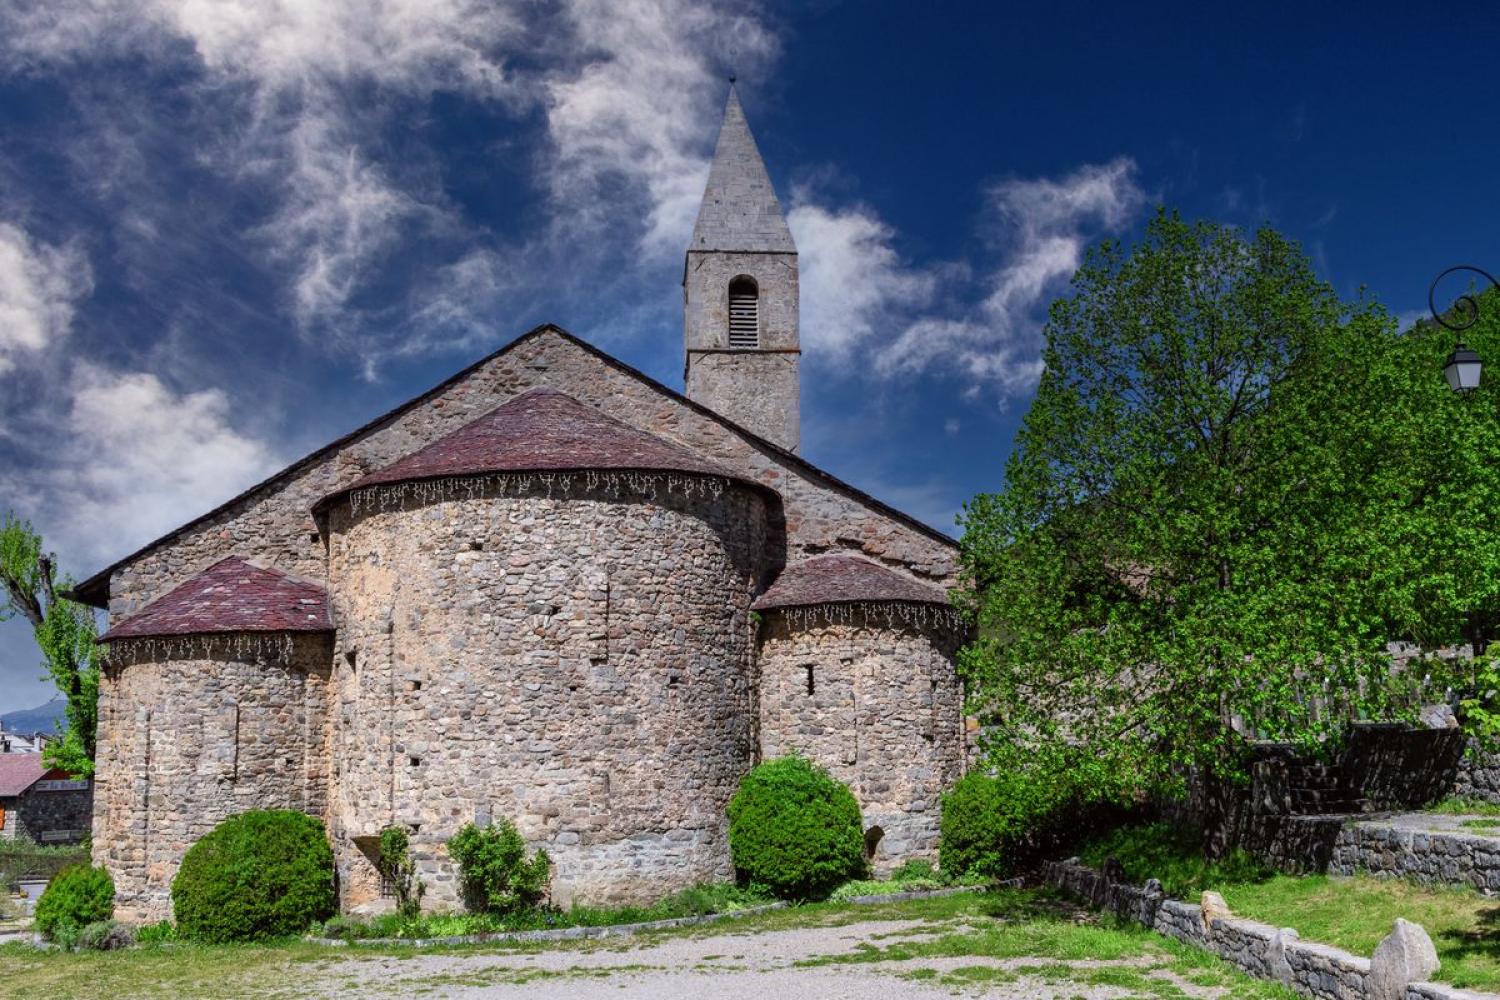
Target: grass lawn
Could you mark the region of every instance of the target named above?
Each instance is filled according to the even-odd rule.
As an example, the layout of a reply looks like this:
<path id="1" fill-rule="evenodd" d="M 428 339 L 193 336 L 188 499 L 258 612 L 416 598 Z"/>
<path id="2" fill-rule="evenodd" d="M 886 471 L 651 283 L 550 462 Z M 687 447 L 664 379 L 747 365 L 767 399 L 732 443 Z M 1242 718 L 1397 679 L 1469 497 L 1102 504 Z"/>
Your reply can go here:
<path id="1" fill-rule="evenodd" d="M 849 951 L 802 955 L 793 968 L 851 965 L 958 988 L 1030 978 L 1061 984 L 1111 984 L 1145 997 L 1189 997 L 1188 987 L 1220 987 L 1245 1000 L 1289 1000 L 1293 996 L 1278 985 L 1252 980 L 1210 956 L 1132 926 L 1100 922 L 1043 893 L 1007 891 L 871 905 L 815 904 L 738 918 L 713 925 L 650 933 L 626 939 L 429 949 L 389 946 L 330 949 L 295 941 L 261 946 L 210 947 L 176 943 L 109 953 L 40 953 L 16 944 L 0 947 L 0 981 L 15 1000 L 69 997 L 290 997 L 356 991 L 355 983 L 379 966 L 383 983 L 417 965 L 416 955 L 447 955 L 470 964 L 441 973 L 464 985 L 530 982 L 540 975 L 505 967 L 502 957 L 544 951 L 607 957 L 607 968 L 572 966 L 542 976 L 609 976 L 653 967 L 652 947 L 676 939 L 693 939 L 705 952 L 699 965 L 671 968 L 672 974 L 700 972 L 711 960 L 743 950 L 741 934 L 839 926 L 867 922 L 921 921 L 921 926 L 895 925 L 890 932 L 870 932 Z M 443 993 L 443 984 L 425 974 L 400 981 L 403 993 Z M 903 963 L 887 970 L 883 963 Z"/>
<path id="2" fill-rule="evenodd" d="M 1132 882 L 1160 876 L 1168 893 L 1193 900 L 1206 888 L 1220 892 L 1235 914 L 1277 926 L 1295 928 L 1304 939 L 1329 944 L 1368 958 L 1399 916 L 1422 925 L 1432 937 L 1442 964 L 1437 978 L 1455 986 L 1500 991 L 1500 899 L 1487 898 L 1470 889 L 1425 887 L 1399 880 L 1357 876 L 1349 878 L 1276 875 L 1241 856 L 1218 864 L 1204 863 L 1191 838 L 1186 840 L 1161 824 L 1117 831 L 1086 849 L 1080 857 L 1095 866 L 1108 856 L 1118 857 Z"/>
<path id="3" fill-rule="evenodd" d="M 1347 878 L 1277 876 L 1260 883 L 1223 885 L 1220 890 L 1233 912 L 1275 925 L 1295 927 L 1304 938 L 1334 945 L 1368 957 L 1399 916 L 1422 925 L 1433 939 L 1442 965 L 1436 978 L 1460 987 L 1500 991 L 1500 899 L 1486 898 L 1471 890 L 1422 887 L 1404 881 L 1358 876 Z"/>

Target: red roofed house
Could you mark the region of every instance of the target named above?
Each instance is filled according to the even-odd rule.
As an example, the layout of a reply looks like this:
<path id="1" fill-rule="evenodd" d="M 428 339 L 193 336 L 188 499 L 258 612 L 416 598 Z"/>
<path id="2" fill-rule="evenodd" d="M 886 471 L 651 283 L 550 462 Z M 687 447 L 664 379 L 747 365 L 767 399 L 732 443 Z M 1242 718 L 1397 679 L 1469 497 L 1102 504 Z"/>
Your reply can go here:
<path id="1" fill-rule="evenodd" d="M 666 387 L 553 325 L 540 328 L 84 581 L 75 596 L 109 611 L 108 661 L 101 688 L 93 857 L 115 874 L 118 916 L 144 921 L 169 915 L 169 884 L 187 847 L 227 816 L 257 806 L 301 809 L 324 820 L 335 852 L 343 907 L 376 905 L 381 889 L 374 863 L 381 828 L 407 827 L 432 909 L 457 906 L 456 879 L 444 845 L 461 824 L 507 817 L 552 859 L 555 901 L 646 901 L 694 883 L 731 875 L 724 809 L 739 780 L 759 758 L 798 749 L 832 770 L 859 798 L 876 867 L 936 856 L 939 795 L 963 773 L 966 747 L 954 654 L 964 634 L 945 597 L 957 573 L 954 541 L 801 459 L 797 251 L 736 96 L 732 92 L 685 264 L 685 394 Z"/>
<path id="2" fill-rule="evenodd" d="M 14 753 L 0 755 L 0 838 L 25 838 L 45 844 L 75 843 L 83 839 L 90 826 L 92 805 L 91 784 L 88 780 L 73 780 L 66 772 L 45 767 L 40 753 Z"/>

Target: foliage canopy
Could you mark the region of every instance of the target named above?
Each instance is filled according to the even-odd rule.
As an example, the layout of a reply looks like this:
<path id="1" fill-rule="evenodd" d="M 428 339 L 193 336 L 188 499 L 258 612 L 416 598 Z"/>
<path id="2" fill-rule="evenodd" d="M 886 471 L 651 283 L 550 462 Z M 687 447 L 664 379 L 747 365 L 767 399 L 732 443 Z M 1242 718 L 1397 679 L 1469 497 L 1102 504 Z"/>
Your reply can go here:
<path id="1" fill-rule="evenodd" d="M 1484 638 L 1495 626 L 1500 599 L 1500 498 L 1491 472 L 1500 453 L 1494 380 L 1473 399 L 1449 391 L 1440 372 L 1452 336 L 1424 326 L 1403 337 L 1378 304 L 1341 302 L 1296 245 L 1269 228 L 1251 234 L 1162 211 L 1134 250 L 1109 242 L 1094 249 L 1048 317 L 1044 374 L 1007 466 L 1004 490 L 971 500 L 964 515 L 963 558 L 981 638 L 963 652 L 962 667 L 994 744 L 1036 759 L 1068 752 L 1092 761 L 1097 792 L 1124 796 L 1143 785 L 1174 782 L 1188 765 L 1231 777 L 1241 768 L 1241 733 L 1314 746 L 1355 717 L 1401 717 L 1456 678 L 1442 666 L 1422 691 L 1422 668 L 1391 675 L 1387 640 L 1409 639 L 1429 648 Z M 1471 335 L 1481 351 L 1500 361 L 1493 323 Z"/>
<path id="2" fill-rule="evenodd" d="M 94 768 L 100 660 L 101 656 L 93 610 L 58 595 L 72 584 L 68 578 L 56 579 L 56 559 L 44 550 L 42 540 L 29 524 L 8 513 L 0 524 L 0 582 L 4 599 L 0 603 L 0 622 L 19 614 L 29 622 L 43 656 L 45 669 L 66 701 L 66 728 L 59 739 L 45 747 L 44 763 L 81 778 L 92 777 Z"/>

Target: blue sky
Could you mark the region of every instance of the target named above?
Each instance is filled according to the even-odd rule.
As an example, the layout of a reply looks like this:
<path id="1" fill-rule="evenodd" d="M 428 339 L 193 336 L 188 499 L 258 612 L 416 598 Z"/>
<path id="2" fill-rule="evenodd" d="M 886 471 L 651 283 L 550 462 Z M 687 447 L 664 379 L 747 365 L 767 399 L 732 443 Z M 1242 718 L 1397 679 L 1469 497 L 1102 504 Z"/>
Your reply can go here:
<path id="1" fill-rule="evenodd" d="M 73 573 L 82 577 L 544 321 L 556 322 L 671 385 L 681 385 L 681 264 L 731 71 L 798 241 L 803 266 L 804 454 L 854 483 L 944 529 L 969 495 L 1000 486 L 1004 459 L 1038 373 L 1040 317 L 1093 241 L 1136 235 L 1155 204 L 1247 227 L 1267 222 L 1297 238 L 1341 294 L 1369 293 L 1404 318 L 1423 310 L 1429 278 L 1451 262 L 1500 266 L 1492 42 L 1500 20 L 1482 5 L 1076 4 L 686 3 L 681 0 L 567 0 L 551 5 L 463 0 L 133 0 L 23 0 L 0 6 L 0 505 L 33 520 Z M 47 699 L 25 628 L 0 624 L 0 712 Z"/>

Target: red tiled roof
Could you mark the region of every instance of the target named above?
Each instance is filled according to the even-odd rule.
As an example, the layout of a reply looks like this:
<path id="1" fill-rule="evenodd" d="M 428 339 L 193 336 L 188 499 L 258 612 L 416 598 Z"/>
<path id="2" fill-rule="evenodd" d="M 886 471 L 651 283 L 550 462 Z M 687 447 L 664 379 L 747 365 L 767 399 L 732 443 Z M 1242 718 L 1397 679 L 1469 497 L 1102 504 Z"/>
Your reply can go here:
<path id="1" fill-rule="evenodd" d="M 48 770 L 42 763 L 42 753 L 17 753 L 15 754 L 0 754 L 0 797 L 13 797 L 23 793 L 44 776 Z"/>
<path id="2" fill-rule="evenodd" d="M 257 567 L 234 555 L 218 562 L 110 629 L 100 640 L 232 632 L 329 631 L 333 628 L 325 589 L 292 578 L 279 571 Z"/>
<path id="3" fill-rule="evenodd" d="M 620 421 L 557 390 L 541 386 L 522 393 L 463 427 L 327 496 L 316 507 L 321 508 L 352 491 L 378 485 L 446 477 L 512 472 L 603 470 L 681 472 L 732 479 L 762 490 L 769 490 L 691 452 Z"/>
<path id="4" fill-rule="evenodd" d="M 844 554 L 830 554 L 810 558 L 787 566 L 769 589 L 751 605 L 756 610 L 809 605 L 874 601 L 923 603 L 947 605 L 948 601 L 943 591 L 916 581 L 862 557 Z"/>

